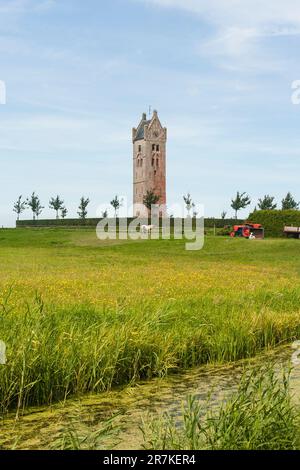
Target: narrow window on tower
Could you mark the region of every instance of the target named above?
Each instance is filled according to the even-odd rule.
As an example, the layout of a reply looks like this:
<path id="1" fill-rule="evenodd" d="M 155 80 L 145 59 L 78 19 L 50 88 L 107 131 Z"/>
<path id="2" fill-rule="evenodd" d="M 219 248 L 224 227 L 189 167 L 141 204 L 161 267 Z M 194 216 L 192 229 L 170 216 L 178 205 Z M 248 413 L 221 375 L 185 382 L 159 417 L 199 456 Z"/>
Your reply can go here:
<path id="1" fill-rule="evenodd" d="M 158 144 L 156 147 L 156 151 L 159 152 L 160 148 Z"/>
<path id="2" fill-rule="evenodd" d="M 155 144 L 153 144 L 152 147 L 152 151 L 155 151 Z"/>
<path id="3" fill-rule="evenodd" d="M 140 153 L 142 151 L 142 147 L 143 146 L 139 145 L 138 150 Z"/>

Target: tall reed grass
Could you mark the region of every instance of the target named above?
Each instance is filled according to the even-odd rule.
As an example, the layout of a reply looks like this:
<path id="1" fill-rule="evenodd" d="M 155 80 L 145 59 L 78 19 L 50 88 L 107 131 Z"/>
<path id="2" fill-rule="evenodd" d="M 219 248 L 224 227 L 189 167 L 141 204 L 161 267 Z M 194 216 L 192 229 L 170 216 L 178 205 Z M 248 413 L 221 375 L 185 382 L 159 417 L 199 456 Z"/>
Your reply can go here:
<path id="1" fill-rule="evenodd" d="M 272 367 L 268 366 L 261 369 L 257 369 L 246 373 L 243 377 L 237 392 L 221 405 L 218 409 L 214 409 L 209 401 L 204 406 L 199 404 L 195 397 L 189 397 L 187 404 L 182 413 L 181 420 L 175 419 L 168 416 L 148 422 L 143 427 L 145 449 L 166 450 L 294 450 L 300 448 L 300 436 L 299 409 L 293 404 L 289 387 L 289 373 L 283 371 L 281 376 L 276 375 Z"/>
<path id="2" fill-rule="evenodd" d="M 116 421 L 118 414 L 116 414 L 110 418 L 105 419 L 95 430 L 91 431 L 87 426 L 83 426 L 82 423 L 78 422 L 78 416 L 70 417 L 66 425 L 57 435 L 53 440 L 51 444 L 51 450 L 62 450 L 66 451 L 83 450 L 107 450 L 108 446 L 112 449 L 118 441 L 118 435 L 120 428 Z M 109 440 L 111 442 L 110 447 L 108 444 Z"/>
<path id="3" fill-rule="evenodd" d="M 109 308 L 97 309 L 88 305 L 68 308 L 45 306 L 40 296 L 36 296 L 35 302 L 15 311 L 8 301 L 3 303 L 0 315 L 0 336 L 7 346 L 7 364 L 0 367 L 0 408 L 3 413 L 13 409 L 17 410 L 17 416 L 28 406 L 50 404 L 67 398 L 71 395 L 77 395 L 89 392 L 102 392 L 116 386 L 134 383 L 138 380 L 167 375 L 167 372 L 207 363 L 223 363 L 253 356 L 264 348 L 273 347 L 282 342 L 292 341 L 300 336 L 300 319 L 297 309 L 285 313 L 279 302 L 272 304 L 264 299 L 237 299 L 233 302 L 218 304 L 205 297 L 198 301 L 173 301 L 168 305 L 154 308 L 153 304 L 142 303 L 139 307 Z"/>

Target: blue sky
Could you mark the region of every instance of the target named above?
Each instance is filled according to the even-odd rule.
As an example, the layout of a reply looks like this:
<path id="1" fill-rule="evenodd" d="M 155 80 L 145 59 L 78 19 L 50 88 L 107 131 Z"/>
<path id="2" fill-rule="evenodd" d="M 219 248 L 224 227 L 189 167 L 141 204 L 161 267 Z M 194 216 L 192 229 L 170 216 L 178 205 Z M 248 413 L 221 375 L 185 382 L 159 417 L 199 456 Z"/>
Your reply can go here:
<path id="1" fill-rule="evenodd" d="M 35 190 L 46 207 L 43 217 L 54 215 L 48 208 L 49 197 L 59 194 L 64 197 L 70 216 L 75 216 L 79 199 L 83 194 L 91 198 L 89 216 L 95 216 L 97 205 L 108 203 L 116 193 L 131 198 L 132 164 L 131 129 L 149 107 L 158 109 L 162 124 L 168 127 L 168 200 L 169 204 L 181 202 L 183 193 L 190 191 L 195 201 L 204 204 L 206 216 L 219 216 L 224 209 L 231 215 L 230 200 L 237 190 L 248 192 L 256 205 L 257 198 L 269 193 L 279 200 L 290 190 L 300 201 L 300 139 L 299 135 L 300 107 L 291 103 L 292 82 L 300 79 L 300 2 L 294 0 L 99 0 L 0 0 L 0 80 L 5 81 L 7 92 L 7 104 L 0 106 L 0 225 L 10 226 L 14 224 L 13 203 L 21 193 L 26 196 Z"/>

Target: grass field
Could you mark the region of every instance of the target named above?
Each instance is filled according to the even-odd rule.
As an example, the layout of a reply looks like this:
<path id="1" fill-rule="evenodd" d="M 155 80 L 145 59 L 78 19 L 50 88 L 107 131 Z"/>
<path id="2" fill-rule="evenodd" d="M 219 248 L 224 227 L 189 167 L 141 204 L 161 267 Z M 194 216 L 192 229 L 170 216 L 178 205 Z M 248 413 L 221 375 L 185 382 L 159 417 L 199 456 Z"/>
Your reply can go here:
<path id="1" fill-rule="evenodd" d="M 136 381 L 141 378 L 164 375 L 169 371 L 209 362 L 227 362 L 254 355 L 265 348 L 300 337 L 300 243 L 296 240 L 279 240 L 251 241 L 218 237 L 207 237 L 204 249 L 198 252 L 186 252 L 182 241 L 99 242 L 93 230 L 46 230 L 0 230 L 0 340 L 6 341 L 8 361 L 7 366 L 0 366 L 0 396 L 2 412 L 14 407 L 19 411 L 30 405 L 41 405 L 64 399 L 73 394 L 102 391 L 114 386 Z"/>

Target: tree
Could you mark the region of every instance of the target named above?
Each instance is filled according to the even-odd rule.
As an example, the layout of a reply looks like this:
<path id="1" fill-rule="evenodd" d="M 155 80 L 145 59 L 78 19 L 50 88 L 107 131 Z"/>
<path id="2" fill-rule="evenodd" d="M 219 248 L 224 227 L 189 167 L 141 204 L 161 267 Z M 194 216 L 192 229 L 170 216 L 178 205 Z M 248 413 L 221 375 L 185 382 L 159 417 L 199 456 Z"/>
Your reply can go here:
<path id="1" fill-rule="evenodd" d="M 153 206 L 157 205 L 160 199 L 160 197 L 159 196 L 155 194 L 153 190 L 148 190 L 146 194 L 143 199 L 143 203 L 148 210 L 148 212 L 151 216 L 152 206 Z"/>
<path id="2" fill-rule="evenodd" d="M 22 201 L 22 194 L 18 199 L 16 203 L 14 204 L 13 211 L 17 214 L 17 218 L 18 222 L 20 220 L 20 216 L 24 211 L 26 209 L 27 205 L 26 201 Z"/>
<path id="3" fill-rule="evenodd" d="M 251 200 L 249 196 L 244 192 L 240 194 L 238 191 L 234 200 L 233 198 L 231 205 L 232 209 L 234 209 L 235 213 L 235 217 L 237 220 L 238 211 L 242 209 L 244 209 L 249 205 L 251 204 Z"/>
<path id="4" fill-rule="evenodd" d="M 292 210 L 290 209 L 298 210 L 299 208 L 299 203 L 297 203 L 290 192 L 288 192 L 286 196 L 282 201 L 282 210 Z"/>
<path id="5" fill-rule="evenodd" d="M 275 198 L 270 196 L 271 195 L 265 195 L 263 199 L 259 199 L 258 204 L 259 209 L 262 210 L 274 210 L 277 208 L 277 204 L 273 202 Z"/>
<path id="6" fill-rule="evenodd" d="M 106 210 L 102 212 L 102 218 L 105 219 L 108 217 L 108 213 L 107 208 Z"/>
<path id="7" fill-rule="evenodd" d="M 64 207 L 64 201 L 59 198 L 58 194 L 56 198 L 51 198 L 51 200 L 49 202 L 49 208 L 55 210 L 56 212 L 56 219 L 59 219 L 59 211 L 63 209 Z"/>
<path id="8" fill-rule="evenodd" d="M 185 203 L 186 207 L 186 208 L 188 212 L 188 217 L 190 217 L 190 213 L 191 211 L 195 206 L 195 205 L 192 200 L 190 193 L 189 193 L 185 196 L 184 194 L 183 199 Z"/>
<path id="9" fill-rule="evenodd" d="M 221 213 L 221 217 L 223 221 L 226 217 L 227 213 L 228 212 L 224 211 Z"/>
<path id="10" fill-rule="evenodd" d="M 90 200 L 89 198 L 85 199 L 83 196 L 80 201 L 79 210 L 77 213 L 78 213 L 80 219 L 85 220 L 88 213 L 87 208 L 90 202 Z"/>
<path id="11" fill-rule="evenodd" d="M 68 211 L 65 206 L 61 208 L 61 215 L 62 219 L 65 219 L 68 213 Z"/>
<path id="12" fill-rule="evenodd" d="M 124 201 L 119 199 L 118 195 L 116 195 L 114 199 L 110 202 L 110 204 L 114 209 L 115 213 L 115 217 L 117 218 L 119 209 L 122 207 L 123 202 Z"/>
<path id="13" fill-rule="evenodd" d="M 27 199 L 26 204 L 30 207 L 33 214 L 33 220 L 38 219 L 44 208 L 41 204 L 39 197 L 33 192 L 30 198 Z"/>

